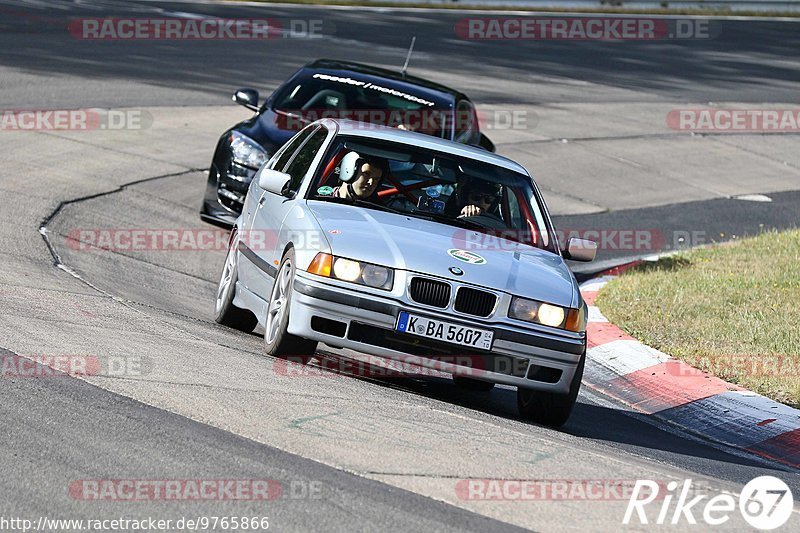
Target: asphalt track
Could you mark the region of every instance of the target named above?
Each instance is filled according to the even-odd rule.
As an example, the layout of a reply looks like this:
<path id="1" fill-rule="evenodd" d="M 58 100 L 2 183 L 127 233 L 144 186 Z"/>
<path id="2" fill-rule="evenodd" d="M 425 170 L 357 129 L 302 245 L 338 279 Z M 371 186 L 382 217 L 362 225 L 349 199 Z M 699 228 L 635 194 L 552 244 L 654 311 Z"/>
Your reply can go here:
<path id="1" fill-rule="evenodd" d="M 800 495 L 800 476 L 795 472 L 692 439 L 584 389 L 571 421 L 559 432 L 518 421 L 512 390 L 501 387 L 484 395 L 457 391 L 446 378 L 358 379 L 346 376 L 292 376 L 261 352 L 261 339 L 212 324 L 210 310 L 222 252 L 102 252 L 77 249 L 67 237 L 77 228 L 207 228 L 196 217 L 206 168 L 217 134 L 247 113 L 227 102 L 232 88 L 243 85 L 272 88 L 302 62 L 325 55 L 388 65 L 401 65 L 410 35 L 420 36 L 413 71 L 460 87 L 486 109 L 523 109 L 536 114 L 536 128 L 492 131 L 500 152 L 520 159 L 536 173 L 555 212 L 571 227 L 650 228 L 673 237 L 676 231 L 694 231 L 708 239 L 797 224 L 798 156 L 796 136 L 742 135 L 723 138 L 663 131 L 666 110 L 711 102 L 789 105 L 798 103 L 800 26 L 795 23 L 725 21 L 717 39 L 680 42 L 574 43 L 466 43 L 455 38 L 451 28 L 463 13 L 124 2 L 85 4 L 0 1 L 0 106 L 4 109 L 112 107 L 144 110 L 154 120 L 146 130 L 111 132 L 2 132 L 0 229 L 0 346 L 22 355 L 89 354 L 101 360 L 141 358 L 147 370 L 118 376 L 107 373 L 86 378 L 2 378 L 3 516 L 81 518 L 265 514 L 274 530 L 491 530 L 519 526 L 539 530 L 619 530 L 626 501 L 479 501 L 462 499 L 455 487 L 468 478 L 563 480 L 696 480 L 707 493 L 734 492 L 755 475 L 776 474 Z M 266 42 L 87 42 L 71 38 L 64 28 L 68 17 L 264 16 L 323 20 L 329 35 L 319 40 L 282 39 Z M 277 479 L 284 487 L 321 485 L 319 498 L 285 496 L 269 502 L 87 502 L 68 496 L 69 484 L 82 479 L 265 479 Z M 762 205 L 730 198 L 747 193 L 768 194 L 774 202 Z M 725 527 L 747 529 L 739 517 Z M 605 258 L 632 251 L 607 249 Z M 47 224 L 47 243 L 38 233 Z"/>

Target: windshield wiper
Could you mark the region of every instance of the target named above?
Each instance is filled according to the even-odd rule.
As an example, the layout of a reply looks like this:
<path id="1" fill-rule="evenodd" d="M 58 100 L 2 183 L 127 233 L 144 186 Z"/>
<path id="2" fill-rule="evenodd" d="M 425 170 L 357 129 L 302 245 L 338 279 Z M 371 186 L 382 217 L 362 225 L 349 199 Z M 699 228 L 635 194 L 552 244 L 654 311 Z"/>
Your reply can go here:
<path id="1" fill-rule="evenodd" d="M 438 213 L 423 211 L 415 211 L 410 214 L 413 216 L 426 217 L 452 225 L 473 229 L 485 230 L 490 228 L 479 223 L 463 218 L 456 218 Z"/>
<path id="2" fill-rule="evenodd" d="M 408 214 L 382 204 L 379 204 L 359 199 L 352 199 L 348 201 L 350 201 L 354 204 L 364 207 L 372 208 L 401 215 L 406 215 Z"/>
<path id="3" fill-rule="evenodd" d="M 327 197 L 312 198 L 315 200 L 331 202 L 350 205 L 356 205 L 362 207 L 370 208 L 387 212 L 389 212 L 405 216 L 407 213 L 402 212 L 384 205 L 375 203 L 360 199 L 352 198 L 344 198 L 332 196 Z"/>

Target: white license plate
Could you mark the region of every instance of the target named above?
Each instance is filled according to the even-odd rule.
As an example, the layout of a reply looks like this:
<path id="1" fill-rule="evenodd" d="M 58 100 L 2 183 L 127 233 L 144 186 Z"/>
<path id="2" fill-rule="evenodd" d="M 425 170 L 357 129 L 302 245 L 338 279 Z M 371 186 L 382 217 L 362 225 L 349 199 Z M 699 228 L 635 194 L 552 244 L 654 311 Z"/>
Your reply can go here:
<path id="1" fill-rule="evenodd" d="M 397 331 L 454 344 L 487 350 L 491 349 L 493 337 L 493 331 L 468 327 L 411 314 L 402 310 L 399 314 L 396 329 Z"/>

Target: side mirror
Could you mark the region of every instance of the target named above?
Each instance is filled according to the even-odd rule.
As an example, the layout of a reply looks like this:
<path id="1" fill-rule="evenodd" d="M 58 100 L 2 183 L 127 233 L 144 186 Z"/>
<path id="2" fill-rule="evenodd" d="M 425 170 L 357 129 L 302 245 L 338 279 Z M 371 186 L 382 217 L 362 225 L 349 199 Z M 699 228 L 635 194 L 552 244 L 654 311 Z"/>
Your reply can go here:
<path id="1" fill-rule="evenodd" d="M 564 251 L 564 257 L 569 260 L 585 262 L 590 262 L 595 259 L 597 251 L 597 243 L 590 240 L 575 238 L 570 238 Z"/>
<path id="2" fill-rule="evenodd" d="M 254 111 L 258 111 L 259 107 L 258 106 L 259 94 L 257 90 L 250 88 L 240 88 L 233 94 L 232 99 L 235 102 Z"/>
<path id="3" fill-rule="evenodd" d="M 478 145 L 483 148 L 490 152 L 495 153 L 496 149 L 495 145 L 485 134 L 481 133 Z"/>
<path id="4" fill-rule="evenodd" d="M 256 177 L 260 188 L 278 195 L 285 195 L 285 188 L 291 178 L 289 174 L 288 174 L 271 169 L 262 168 L 264 169 L 259 170 Z"/>

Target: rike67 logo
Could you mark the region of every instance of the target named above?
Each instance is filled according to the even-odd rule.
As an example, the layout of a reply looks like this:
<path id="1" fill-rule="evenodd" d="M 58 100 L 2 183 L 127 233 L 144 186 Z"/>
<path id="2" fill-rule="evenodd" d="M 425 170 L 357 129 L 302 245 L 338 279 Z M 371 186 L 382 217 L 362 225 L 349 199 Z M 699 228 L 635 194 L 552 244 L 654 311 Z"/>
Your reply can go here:
<path id="1" fill-rule="evenodd" d="M 676 525 L 683 522 L 694 525 L 699 522 L 712 526 L 722 525 L 729 521 L 737 509 L 747 523 L 752 527 L 759 530 L 773 530 L 787 523 L 793 511 L 794 503 L 791 489 L 781 480 L 772 476 L 760 476 L 747 483 L 740 494 L 738 500 L 732 495 L 723 493 L 712 497 L 706 501 L 707 495 L 699 495 L 692 498 L 692 479 L 686 479 L 681 487 L 676 480 L 664 485 L 651 480 L 637 480 L 630 498 L 622 523 L 628 525 L 637 521 L 641 524 Z M 658 503 L 649 508 L 650 514 L 646 508 L 658 499 Z M 657 517 L 652 515 L 657 509 Z"/>

